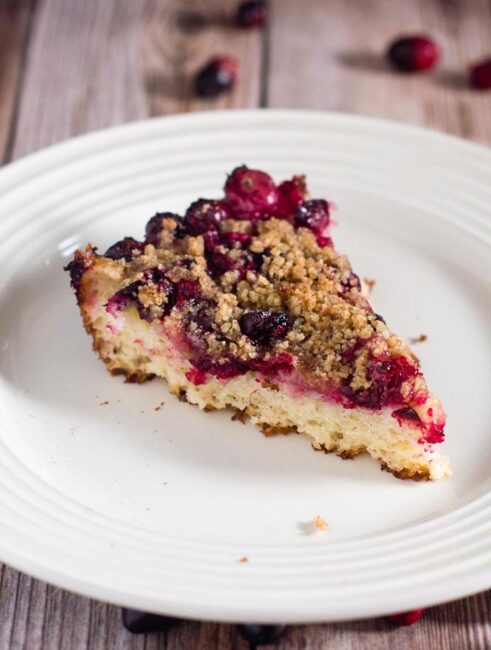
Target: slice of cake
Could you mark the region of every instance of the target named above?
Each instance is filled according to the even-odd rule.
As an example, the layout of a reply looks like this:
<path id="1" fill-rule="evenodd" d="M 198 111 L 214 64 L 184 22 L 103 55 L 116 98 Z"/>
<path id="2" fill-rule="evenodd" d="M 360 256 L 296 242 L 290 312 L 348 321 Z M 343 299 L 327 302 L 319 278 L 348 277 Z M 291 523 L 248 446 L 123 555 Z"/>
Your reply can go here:
<path id="1" fill-rule="evenodd" d="M 331 206 L 326 200 L 308 198 L 305 180 L 301 175 L 276 185 L 268 174 L 241 165 L 227 177 L 223 199 L 199 199 L 190 206 L 183 217 L 172 213 L 158 213 L 148 221 L 144 242 L 126 236 L 101 255 L 90 245 L 83 251 L 77 251 L 68 266 L 86 330 L 93 338 L 94 348 L 112 374 L 123 373 L 129 381 L 142 382 L 155 376 L 166 379 L 172 392 L 205 410 L 233 407 L 251 418 L 268 435 L 296 431 L 311 436 L 313 448 L 351 458 L 365 451 L 398 478 L 436 479 L 450 474 L 448 461 L 435 450 L 444 437 L 445 415 L 439 400 L 429 393 L 417 359 L 404 342 L 389 330 L 383 318 L 373 311 L 346 256 L 336 253 L 329 232 Z"/>

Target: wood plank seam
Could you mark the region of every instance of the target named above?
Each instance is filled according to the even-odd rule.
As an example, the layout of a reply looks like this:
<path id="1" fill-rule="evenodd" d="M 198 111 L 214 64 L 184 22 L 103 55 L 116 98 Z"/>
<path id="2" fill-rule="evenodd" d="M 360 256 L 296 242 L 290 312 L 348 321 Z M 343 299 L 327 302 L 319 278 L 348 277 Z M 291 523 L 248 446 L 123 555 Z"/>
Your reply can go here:
<path id="1" fill-rule="evenodd" d="M 14 148 L 17 129 L 17 125 L 20 107 L 22 99 L 22 93 L 27 65 L 27 60 L 29 47 L 36 10 L 38 0 L 30 0 L 28 24 L 24 34 L 21 49 L 21 61 L 19 74 L 17 80 L 17 85 L 15 93 L 14 105 L 9 127 L 9 132 L 4 154 L 2 163 L 4 164 L 11 162 Z"/>

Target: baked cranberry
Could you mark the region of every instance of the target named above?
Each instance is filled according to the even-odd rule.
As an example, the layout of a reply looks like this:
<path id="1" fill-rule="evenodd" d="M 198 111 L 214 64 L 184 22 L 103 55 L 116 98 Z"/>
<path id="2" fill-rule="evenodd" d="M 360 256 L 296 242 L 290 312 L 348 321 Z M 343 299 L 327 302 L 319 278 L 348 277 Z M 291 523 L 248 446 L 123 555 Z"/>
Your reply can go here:
<path id="1" fill-rule="evenodd" d="M 278 193 L 279 195 L 277 208 L 275 212 L 276 216 L 289 219 L 293 218 L 297 208 L 304 199 L 305 191 L 305 181 L 303 176 L 294 176 L 291 180 L 285 181 L 278 186 Z"/>
<path id="2" fill-rule="evenodd" d="M 404 355 L 395 358 L 380 359 L 373 357 L 369 364 L 368 377 L 371 381 L 370 386 L 364 389 L 354 390 L 348 385 L 341 388 L 339 392 L 355 405 L 379 410 L 384 405 L 396 405 L 402 403 L 402 396 L 400 390 L 403 383 L 407 380 L 420 374 L 418 368 L 410 364 Z"/>
<path id="3" fill-rule="evenodd" d="M 135 634 L 167 631 L 177 623 L 176 619 L 164 616 L 152 614 L 130 609 L 122 608 L 122 619 L 124 627 L 130 632 Z"/>
<path id="4" fill-rule="evenodd" d="M 483 90 L 491 88 L 491 58 L 482 61 L 472 67 L 470 71 L 470 82 L 472 87 L 478 89 Z"/>
<path id="5" fill-rule="evenodd" d="M 229 271 L 238 271 L 239 275 L 239 280 L 243 278 L 248 270 L 254 270 L 255 268 L 254 258 L 247 252 L 243 252 L 240 256 L 234 257 L 228 254 L 217 251 L 213 251 L 209 253 L 206 253 L 206 257 L 209 271 L 214 278 L 218 278 L 225 273 Z"/>
<path id="6" fill-rule="evenodd" d="M 70 283 L 76 294 L 78 299 L 80 290 L 81 282 L 82 277 L 85 271 L 85 266 L 83 261 L 76 257 L 68 263 L 62 270 L 69 272 L 70 276 Z"/>
<path id="7" fill-rule="evenodd" d="M 117 242 L 108 248 L 105 254 L 106 257 L 116 260 L 119 259 L 124 259 L 129 262 L 134 258 L 136 254 L 143 252 L 144 244 L 131 237 L 125 237 L 125 238 Z"/>
<path id="8" fill-rule="evenodd" d="M 250 243 L 252 238 L 250 234 L 247 233 L 230 231 L 231 232 L 225 232 L 221 234 L 221 243 L 222 243 L 229 248 L 243 248 L 247 247 Z"/>
<path id="9" fill-rule="evenodd" d="M 418 621 L 425 613 L 425 609 L 417 609 L 411 611 L 398 614 L 389 615 L 387 618 L 390 622 L 398 626 L 405 626 L 410 625 Z"/>
<path id="10" fill-rule="evenodd" d="M 294 225 L 297 227 L 305 227 L 310 229 L 317 234 L 322 234 L 326 227 L 328 226 L 330 218 L 329 213 L 329 206 L 327 201 L 320 199 L 306 200 L 299 204 L 294 216 Z"/>
<path id="11" fill-rule="evenodd" d="M 244 313 L 241 317 L 240 322 L 240 326 L 242 333 L 257 343 L 265 344 L 269 343 L 273 339 L 278 339 L 282 338 L 287 334 L 288 328 L 288 321 L 285 313 L 269 310 L 255 310 Z"/>
<path id="12" fill-rule="evenodd" d="M 208 231 L 216 231 L 221 221 L 229 217 L 230 213 L 227 205 L 223 201 L 205 199 L 201 198 L 191 204 L 186 213 L 183 220 L 183 224 L 187 233 L 194 236 L 203 234 Z"/>
<path id="13" fill-rule="evenodd" d="M 157 247 L 160 242 L 160 236 L 163 229 L 163 222 L 164 218 L 173 220 L 176 226 L 174 232 L 176 236 L 180 236 L 182 229 L 182 218 L 178 215 L 174 213 L 157 213 L 147 222 L 145 232 L 145 242 L 153 245 Z"/>
<path id="14" fill-rule="evenodd" d="M 233 57 L 218 56 L 210 60 L 197 74 L 195 80 L 195 91 L 198 96 L 205 98 L 210 98 L 215 97 L 230 89 L 234 86 L 237 76 L 238 67 L 237 62 Z"/>
<path id="15" fill-rule="evenodd" d="M 264 0 L 249 0 L 240 3 L 237 12 L 237 23 L 240 27 L 251 28 L 259 28 L 265 25 L 267 18 L 267 8 Z"/>
<path id="16" fill-rule="evenodd" d="M 196 304 L 201 296 L 201 290 L 200 286 L 198 282 L 193 280 L 180 280 L 177 284 L 177 297 L 176 301 L 179 306 L 186 303 Z"/>
<path id="17" fill-rule="evenodd" d="M 259 170 L 250 169 L 244 165 L 235 169 L 228 177 L 225 186 L 225 192 L 226 200 L 233 212 L 235 217 L 240 218 L 252 219 L 267 216 L 275 211 L 278 200 L 278 190 L 272 178 L 267 174 Z"/>
<path id="18" fill-rule="evenodd" d="M 293 360 L 292 356 L 286 353 L 282 353 L 267 359 L 250 359 L 248 365 L 250 369 L 270 377 L 276 376 L 280 373 L 290 373 L 293 369 Z"/>
<path id="19" fill-rule="evenodd" d="M 399 38 L 393 41 L 390 45 L 387 52 L 387 56 L 392 65 L 400 71 L 407 72 L 413 72 L 427 70 L 433 67 L 438 59 L 440 54 L 439 46 L 432 40 L 426 36 L 422 35 L 413 35 Z"/>
<path id="20" fill-rule="evenodd" d="M 400 426 L 421 426 L 421 421 L 418 415 L 414 409 L 410 407 L 401 407 L 401 408 L 394 410 L 391 415 L 396 419 Z"/>
<path id="21" fill-rule="evenodd" d="M 221 241 L 218 231 L 214 230 L 209 230 L 205 232 L 202 235 L 204 239 L 205 248 L 207 252 L 213 251 L 220 245 Z"/>
<path id="22" fill-rule="evenodd" d="M 116 292 L 109 300 L 106 306 L 106 310 L 113 315 L 132 304 L 137 308 L 140 318 L 148 321 L 152 321 L 154 317 L 152 309 L 143 305 L 139 298 L 139 289 L 148 285 L 152 285 L 158 290 L 165 294 L 166 299 L 161 309 L 162 313 L 162 317 L 170 313 L 176 301 L 176 290 L 175 286 L 162 270 L 157 268 L 144 270 L 143 278 L 135 281 L 126 287 Z"/>
<path id="23" fill-rule="evenodd" d="M 287 627 L 283 625 L 268 625 L 244 624 L 242 625 L 238 625 L 238 630 L 241 636 L 253 647 L 273 644 L 280 639 Z"/>
<path id="24" fill-rule="evenodd" d="M 351 271 L 349 271 L 346 277 L 342 277 L 341 282 L 341 295 L 348 293 L 352 289 L 361 290 L 361 282 L 359 276 Z"/>

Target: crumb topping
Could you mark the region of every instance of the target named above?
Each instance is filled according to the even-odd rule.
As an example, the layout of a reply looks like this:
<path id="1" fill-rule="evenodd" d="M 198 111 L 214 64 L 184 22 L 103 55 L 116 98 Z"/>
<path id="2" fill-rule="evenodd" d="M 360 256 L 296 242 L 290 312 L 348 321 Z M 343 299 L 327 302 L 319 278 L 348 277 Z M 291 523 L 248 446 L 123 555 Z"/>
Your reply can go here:
<path id="1" fill-rule="evenodd" d="M 204 383 L 207 372 L 224 379 L 251 369 L 270 377 L 293 369 L 312 387 L 337 390 L 341 399 L 363 406 L 378 408 L 385 403 L 419 399 L 426 390 L 417 359 L 401 339 L 390 331 L 382 317 L 375 313 L 362 293 L 362 287 L 347 258 L 334 249 L 329 233 L 329 204 L 323 200 L 308 200 L 304 177 L 296 177 L 277 186 L 266 174 L 243 167 L 233 171 L 225 186 L 233 189 L 233 201 L 227 198 L 216 200 L 201 199 L 192 204 L 183 218 L 170 213 L 157 214 L 148 222 L 146 240 L 138 248 L 131 239 L 131 254 L 115 259 L 127 238 L 112 247 L 113 257 L 100 257 L 109 275 L 120 277 L 120 289 L 108 302 L 107 310 L 117 311 L 134 305 L 144 320 L 166 319 L 184 332 L 191 362 L 194 366 L 193 382 Z M 84 261 L 80 254 L 76 258 L 78 266 Z"/>

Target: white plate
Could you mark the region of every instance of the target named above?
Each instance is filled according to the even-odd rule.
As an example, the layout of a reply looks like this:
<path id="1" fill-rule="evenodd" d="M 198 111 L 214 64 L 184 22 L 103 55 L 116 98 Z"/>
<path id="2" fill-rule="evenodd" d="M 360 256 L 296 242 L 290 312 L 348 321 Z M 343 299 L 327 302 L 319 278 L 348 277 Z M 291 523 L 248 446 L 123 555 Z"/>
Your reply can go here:
<path id="1" fill-rule="evenodd" d="M 0 172 L 2 215 L 0 232 L 0 559 L 40 578 L 78 592 L 127 606 L 185 617 L 237 621 L 274 622 L 327 621 L 377 615 L 445 601 L 491 587 L 491 497 L 490 256 L 491 152 L 472 144 L 424 130 L 348 115 L 277 111 L 242 111 L 199 114 L 146 121 L 76 139 L 15 163 Z M 103 248 L 124 235 L 141 236 L 146 220 L 158 209 L 183 210 L 194 197 L 218 195 L 227 171 L 242 162 L 268 170 L 278 179 L 306 172 L 314 196 L 326 196 L 338 204 L 335 245 L 350 255 L 359 275 L 377 279 L 372 301 L 391 326 L 406 337 L 428 334 L 428 341 L 416 348 L 431 387 L 441 396 L 448 412 L 448 440 L 443 449 L 452 459 L 454 478 L 436 483 L 399 482 L 365 457 L 349 462 L 314 452 L 303 436 L 265 438 L 253 426 L 231 421 L 229 413 L 204 413 L 171 397 L 161 380 L 138 387 L 109 376 L 89 347 L 65 273 L 61 269 L 75 248 L 89 240 Z M 310 523 L 317 513 L 329 521 L 328 532 L 312 534 Z"/>

